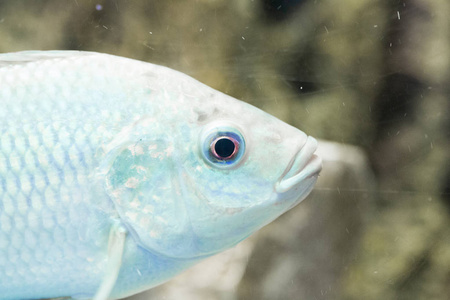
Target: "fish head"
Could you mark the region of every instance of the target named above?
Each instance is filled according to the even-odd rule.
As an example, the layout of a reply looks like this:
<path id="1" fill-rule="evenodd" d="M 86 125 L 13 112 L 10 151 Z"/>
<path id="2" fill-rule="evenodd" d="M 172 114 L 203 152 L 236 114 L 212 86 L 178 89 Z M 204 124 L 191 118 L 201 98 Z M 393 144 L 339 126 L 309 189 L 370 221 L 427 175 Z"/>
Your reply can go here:
<path id="1" fill-rule="evenodd" d="M 186 208 L 195 247 L 199 255 L 216 253 L 236 244 L 302 201 L 312 190 L 322 166 L 321 158 L 314 154 L 317 147 L 317 141 L 303 132 L 252 106 L 222 94 L 213 96 L 197 112 L 199 120 L 192 131 L 197 133 L 190 138 L 197 141 L 184 150 L 185 156 L 179 172 L 186 196 Z"/>
<path id="2" fill-rule="evenodd" d="M 197 259 L 217 253 L 233 246 L 303 200 L 311 191 L 321 169 L 321 159 L 314 154 L 318 142 L 306 134 L 257 108 L 204 86 L 196 88 L 201 84 L 188 79 L 185 85 L 180 81 L 172 88 L 181 90 L 176 98 L 166 103 L 171 108 L 165 113 L 160 113 L 156 121 L 152 118 L 144 119 L 134 124 L 120 135 L 107 152 L 111 153 L 105 168 L 106 188 L 115 205 L 120 217 L 132 236 L 144 249 L 157 255 L 180 259 Z"/>

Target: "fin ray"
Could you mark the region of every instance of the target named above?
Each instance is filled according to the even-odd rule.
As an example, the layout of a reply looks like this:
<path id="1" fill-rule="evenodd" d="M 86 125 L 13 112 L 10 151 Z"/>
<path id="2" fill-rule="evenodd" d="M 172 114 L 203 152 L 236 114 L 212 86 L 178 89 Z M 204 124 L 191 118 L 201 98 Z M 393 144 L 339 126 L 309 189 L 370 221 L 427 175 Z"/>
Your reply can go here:
<path id="1" fill-rule="evenodd" d="M 95 295 L 92 300 L 106 300 L 109 296 L 114 287 L 121 268 L 123 251 L 124 251 L 126 237 L 127 235 L 127 230 L 118 222 L 113 225 L 110 232 L 108 250 L 107 266 L 104 275 L 102 282 Z"/>

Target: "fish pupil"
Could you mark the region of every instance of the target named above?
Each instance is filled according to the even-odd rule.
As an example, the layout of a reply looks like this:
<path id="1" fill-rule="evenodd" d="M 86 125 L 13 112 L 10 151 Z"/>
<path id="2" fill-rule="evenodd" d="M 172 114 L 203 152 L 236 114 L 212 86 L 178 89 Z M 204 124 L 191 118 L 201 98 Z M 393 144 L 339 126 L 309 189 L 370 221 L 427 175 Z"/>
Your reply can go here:
<path id="1" fill-rule="evenodd" d="M 217 158 L 222 159 L 228 159 L 232 157 L 235 153 L 237 149 L 237 140 L 236 142 L 231 139 L 231 138 L 226 137 L 222 137 L 218 139 L 217 139 L 214 144 L 214 153 Z"/>

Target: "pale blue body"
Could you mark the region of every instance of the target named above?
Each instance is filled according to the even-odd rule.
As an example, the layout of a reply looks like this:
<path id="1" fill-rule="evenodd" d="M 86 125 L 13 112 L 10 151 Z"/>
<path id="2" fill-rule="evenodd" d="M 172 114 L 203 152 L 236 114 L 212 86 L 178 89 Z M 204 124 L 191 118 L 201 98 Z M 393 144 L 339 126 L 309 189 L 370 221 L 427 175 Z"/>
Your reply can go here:
<path id="1" fill-rule="evenodd" d="M 54 69 L 52 60 L 38 61 L 32 70 L 29 64 L 0 68 L 0 127 L 1 131 L 0 158 L 0 298 L 32 298 L 37 296 L 54 297 L 63 295 L 80 296 L 90 296 L 96 291 L 102 278 L 105 262 L 111 218 L 117 216 L 112 203 L 99 184 L 95 184 L 93 170 L 98 167 L 103 156 L 99 147 L 108 144 L 108 140 L 141 115 L 163 110 L 163 95 L 154 95 L 154 101 L 147 101 L 147 95 L 154 92 L 140 88 L 135 81 L 125 81 L 118 75 L 126 70 L 139 73 L 141 64 L 128 61 L 124 64 L 106 65 L 99 59 L 98 65 L 70 64 Z M 133 286 L 142 278 L 156 282 L 177 270 L 173 262 L 162 260 L 139 247 L 129 238 L 126 251 L 132 251 L 131 265 L 121 273 L 127 277 L 122 279 L 116 289 L 120 291 L 133 281 Z M 118 74 L 103 79 L 104 74 Z M 88 78 L 83 78 L 83 74 L 94 74 Z M 18 70 L 27 67 L 27 71 Z M 147 275 L 150 269 L 153 274 Z"/>
<path id="2" fill-rule="evenodd" d="M 230 177 L 233 170 L 216 170 L 200 160 L 197 140 L 203 125 L 216 115 L 221 119 L 230 119 L 234 113 L 241 115 L 241 110 L 251 110 L 249 122 L 275 127 L 281 122 L 252 107 L 212 90 L 190 78 L 169 69 L 127 59 L 91 53 L 59 52 L 0 54 L 0 299 L 48 298 L 65 296 L 88 298 L 93 296 L 105 275 L 110 229 L 115 222 L 121 223 L 128 231 L 120 274 L 110 297 L 123 297 L 160 284 L 200 259 L 232 246 L 307 196 L 317 177 L 317 167 L 310 175 L 301 191 L 286 192 L 286 203 L 273 206 L 274 201 L 284 200 L 274 190 L 274 185 L 283 175 L 296 150 L 278 142 L 273 152 L 280 156 L 278 166 L 268 167 L 266 175 L 264 166 L 251 166 L 261 160 L 258 153 L 249 153 L 241 169 L 236 171 L 237 181 Z M 283 140 L 285 135 L 296 136 L 297 142 L 288 141 L 297 148 L 305 143 L 306 135 L 284 123 L 276 139 Z M 250 173 L 259 174 L 254 182 L 243 181 Z M 258 131 L 246 133 L 250 145 Z M 266 146 L 271 136 L 264 137 Z"/>

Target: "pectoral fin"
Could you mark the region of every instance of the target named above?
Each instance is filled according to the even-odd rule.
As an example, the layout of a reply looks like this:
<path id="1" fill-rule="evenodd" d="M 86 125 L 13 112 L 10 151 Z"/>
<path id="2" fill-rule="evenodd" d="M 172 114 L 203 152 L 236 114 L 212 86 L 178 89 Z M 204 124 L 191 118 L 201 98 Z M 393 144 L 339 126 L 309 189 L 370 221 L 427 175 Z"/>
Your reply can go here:
<path id="1" fill-rule="evenodd" d="M 122 257 L 124 249 L 127 231 L 118 221 L 117 224 L 113 225 L 110 231 L 108 247 L 108 253 L 106 269 L 104 275 L 102 282 L 95 295 L 93 300 L 106 300 L 109 296 L 115 285 L 122 263 Z"/>

